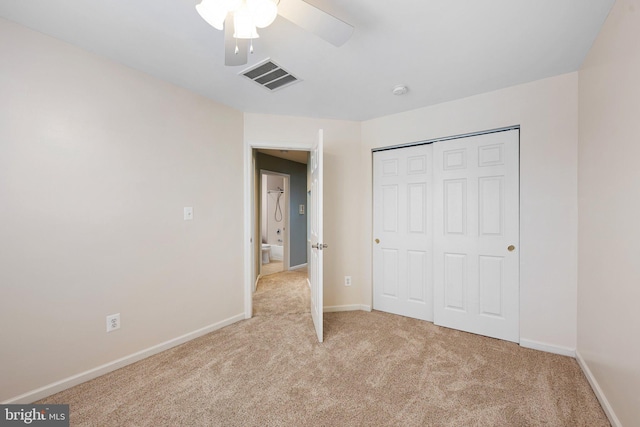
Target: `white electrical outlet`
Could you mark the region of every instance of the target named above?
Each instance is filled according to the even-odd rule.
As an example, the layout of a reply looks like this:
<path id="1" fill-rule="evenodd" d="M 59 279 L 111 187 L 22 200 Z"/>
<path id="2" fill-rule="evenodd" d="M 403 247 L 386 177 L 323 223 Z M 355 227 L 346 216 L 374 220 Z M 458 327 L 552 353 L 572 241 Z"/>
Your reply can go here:
<path id="1" fill-rule="evenodd" d="M 184 220 L 193 220 L 193 207 L 184 207 Z"/>
<path id="2" fill-rule="evenodd" d="M 120 329 L 120 313 L 110 315 L 106 317 L 106 331 L 109 332 L 116 331 L 114 330 Z"/>
<path id="3" fill-rule="evenodd" d="M 352 283 L 351 276 L 345 276 L 345 286 L 351 286 Z"/>

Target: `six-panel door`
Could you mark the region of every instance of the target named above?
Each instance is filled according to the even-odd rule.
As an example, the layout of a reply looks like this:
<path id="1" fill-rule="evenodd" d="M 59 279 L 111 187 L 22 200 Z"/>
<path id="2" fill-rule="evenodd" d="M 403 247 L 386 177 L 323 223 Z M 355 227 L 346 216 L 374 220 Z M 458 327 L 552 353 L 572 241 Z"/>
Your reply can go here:
<path id="1" fill-rule="evenodd" d="M 373 246 L 374 309 L 425 320 L 433 321 L 432 276 L 433 243 L 432 228 L 432 174 L 432 146 L 419 146 L 374 153 L 374 233 L 377 240 Z"/>
<path id="2" fill-rule="evenodd" d="M 519 236 L 519 177 L 518 130 L 513 130 L 470 137 L 434 144 L 434 323 L 448 327 L 515 342 L 519 342 L 519 262 L 518 258 Z"/>

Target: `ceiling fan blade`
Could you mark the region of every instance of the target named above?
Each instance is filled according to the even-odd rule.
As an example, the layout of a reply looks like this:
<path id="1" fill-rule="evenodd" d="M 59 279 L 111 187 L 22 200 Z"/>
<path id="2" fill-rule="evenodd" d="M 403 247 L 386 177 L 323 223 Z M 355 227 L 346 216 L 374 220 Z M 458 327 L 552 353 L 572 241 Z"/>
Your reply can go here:
<path id="1" fill-rule="evenodd" d="M 313 33 L 328 42 L 336 46 L 342 46 L 351 36 L 354 30 L 353 26 L 309 4 L 302 0 L 280 0 L 278 7 L 278 14 L 295 24 L 308 31 Z"/>
<path id="2" fill-rule="evenodd" d="M 230 12 L 225 20 L 224 25 L 225 58 L 225 66 L 238 66 L 247 64 L 248 60 L 248 47 L 249 41 L 246 39 L 236 39 L 233 37 L 234 31 L 234 21 L 233 16 Z M 238 48 L 238 54 L 235 53 L 236 45 Z"/>

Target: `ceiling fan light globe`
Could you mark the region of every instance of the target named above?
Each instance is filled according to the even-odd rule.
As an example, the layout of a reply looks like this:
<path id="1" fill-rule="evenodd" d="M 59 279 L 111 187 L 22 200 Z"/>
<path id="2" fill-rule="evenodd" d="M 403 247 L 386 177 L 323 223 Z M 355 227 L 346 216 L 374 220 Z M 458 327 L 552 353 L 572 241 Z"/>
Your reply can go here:
<path id="1" fill-rule="evenodd" d="M 196 9 L 200 16 L 210 25 L 219 30 L 223 30 L 224 21 L 229 10 L 227 7 L 227 2 L 224 0 L 203 0 L 200 4 L 196 5 Z"/>
<path id="2" fill-rule="evenodd" d="M 271 25 L 277 16 L 278 12 L 277 6 L 275 2 L 271 0 L 247 0 L 247 6 L 251 11 L 253 15 L 254 19 L 255 26 L 259 28 L 265 28 L 270 25 Z"/>
<path id="3" fill-rule="evenodd" d="M 247 12 L 246 8 L 242 8 L 234 11 L 234 32 L 233 37 L 237 39 L 252 39 L 259 38 L 253 18 L 251 14 Z"/>
<path id="4" fill-rule="evenodd" d="M 225 4 L 226 7 L 228 11 L 234 11 L 239 8 L 242 4 L 242 0 L 217 0 Z"/>

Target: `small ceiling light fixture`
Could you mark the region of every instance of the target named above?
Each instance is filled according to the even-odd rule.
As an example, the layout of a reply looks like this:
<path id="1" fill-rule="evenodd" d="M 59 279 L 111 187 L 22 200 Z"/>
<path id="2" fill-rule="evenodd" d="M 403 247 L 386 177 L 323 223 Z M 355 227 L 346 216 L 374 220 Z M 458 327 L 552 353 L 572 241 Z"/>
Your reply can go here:
<path id="1" fill-rule="evenodd" d="M 397 96 L 403 95 L 407 93 L 408 91 L 408 87 L 405 85 L 397 85 L 392 89 L 392 93 Z"/>
<path id="2" fill-rule="evenodd" d="M 259 37 L 257 32 L 257 28 L 265 28 L 271 24 L 275 19 L 278 13 L 277 3 L 273 0 L 202 0 L 201 4 L 196 5 L 196 9 L 202 18 L 213 27 L 219 30 L 223 30 L 225 19 L 229 13 L 233 13 L 233 19 L 234 31 L 233 36 L 236 40 L 236 55 L 238 52 L 237 39 L 247 39 L 252 40 Z M 253 53 L 252 43 L 250 52 Z"/>

